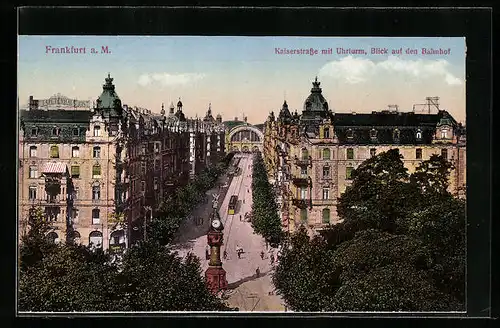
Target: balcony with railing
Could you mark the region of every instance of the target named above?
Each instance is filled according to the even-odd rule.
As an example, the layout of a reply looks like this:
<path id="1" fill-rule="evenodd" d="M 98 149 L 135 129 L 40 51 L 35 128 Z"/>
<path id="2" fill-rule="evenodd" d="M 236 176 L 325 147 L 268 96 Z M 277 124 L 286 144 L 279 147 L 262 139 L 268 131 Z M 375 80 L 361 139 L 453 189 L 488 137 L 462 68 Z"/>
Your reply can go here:
<path id="1" fill-rule="evenodd" d="M 305 199 L 293 198 L 292 201 L 292 205 L 297 207 L 301 209 L 306 209 L 310 202 L 309 199 Z"/>
<path id="2" fill-rule="evenodd" d="M 307 166 L 313 167 L 312 166 L 312 158 L 310 155 L 307 159 L 305 158 L 299 158 L 296 156 L 295 155 L 294 160 L 295 165 L 302 167 Z"/>
<path id="3" fill-rule="evenodd" d="M 293 176 L 292 179 L 293 184 L 297 186 L 308 186 L 312 185 L 312 180 L 310 176 L 303 174 L 295 176 Z"/>

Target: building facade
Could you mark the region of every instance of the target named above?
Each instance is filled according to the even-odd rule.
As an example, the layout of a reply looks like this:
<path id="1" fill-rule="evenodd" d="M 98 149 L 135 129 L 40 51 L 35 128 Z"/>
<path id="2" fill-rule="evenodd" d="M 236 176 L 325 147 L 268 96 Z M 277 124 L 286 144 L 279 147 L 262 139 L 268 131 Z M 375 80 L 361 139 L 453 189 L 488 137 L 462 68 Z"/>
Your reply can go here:
<path id="1" fill-rule="evenodd" d="M 159 116 L 146 109 L 123 105 L 115 90 L 112 78 L 108 74 L 101 94 L 93 105 L 90 101 L 71 100 L 59 94 L 46 100 L 35 100 L 30 96 L 28 109 L 20 109 L 19 152 L 19 212 L 19 237 L 27 231 L 27 220 L 33 208 L 43 208 L 52 225 L 48 236 L 53 240 L 72 241 L 96 247 L 120 250 L 125 249 L 132 239 L 131 233 L 142 218 L 153 215 L 160 203 L 180 186 L 185 184 L 207 165 L 215 162 L 224 156 L 225 135 L 221 117 L 213 120 L 210 107 L 204 120 L 185 118 L 180 100 L 175 114 L 172 105 L 168 116 L 163 109 Z"/>
<path id="2" fill-rule="evenodd" d="M 375 111 L 369 114 L 345 113 L 334 113 L 323 96 L 320 84 L 316 79 L 310 94 L 305 101 L 302 113 L 291 113 L 285 100 L 277 118 L 272 111 L 266 122 L 264 133 L 264 157 L 270 179 L 275 186 L 283 227 L 292 232 L 298 225 L 303 225 L 314 231 L 339 222 L 336 209 L 337 199 L 351 182 L 351 172 L 365 160 L 389 149 L 398 149 L 403 158 L 403 162 L 409 173 L 414 172 L 417 166 L 433 154 L 441 155 L 451 161 L 455 167 L 450 176 L 449 190 L 458 197 L 465 197 L 466 175 L 466 128 L 460 124 L 446 111 L 438 108 L 436 113 L 430 113 L 430 102 L 429 113 L 403 112 L 396 110 Z"/>
<path id="3" fill-rule="evenodd" d="M 226 153 L 233 152 L 250 152 L 263 151 L 263 147 L 264 135 L 262 131 L 264 125 L 253 125 L 248 123 L 246 116 L 241 122 L 237 117 L 232 121 L 228 121 L 224 122 L 226 129 Z"/>

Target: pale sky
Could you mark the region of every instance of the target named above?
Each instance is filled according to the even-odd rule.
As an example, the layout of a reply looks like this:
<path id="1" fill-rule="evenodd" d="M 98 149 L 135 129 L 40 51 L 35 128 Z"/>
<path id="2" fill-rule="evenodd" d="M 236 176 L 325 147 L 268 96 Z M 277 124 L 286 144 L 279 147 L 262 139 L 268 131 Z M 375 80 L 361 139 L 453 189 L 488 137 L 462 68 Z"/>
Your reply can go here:
<path id="1" fill-rule="evenodd" d="M 465 38 L 382 38 L 308 37 L 259 37 L 133 36 L 19 36 L 18 90 L 20 106 L 26 104 L 30 95 L 37 99 L 46 99 L 57 93 L 81 100 L 96 100 L 102 91 L 102 85 L 108 73 L 114 78 L 117 93 L 124 104 L 146 108 L 159 113 L 164 102 L 166 109 L 171 102 L 176 103 L 180 97 L 184 105 L 184 112 L 188 117 L 204 116 L 210 102 L 214 115 L 220 113 L 224 120 L 232 120 L 236 116 L 242 120 L 243 112 L 253 124 L 263 123 L 272 109 L 277 115 L 285 98 L 290 109 L 301 111 L 312 86 L 312 82 L 317 75 L 330 108 L 337 112 L 355 112 L 360 113 L 386 109 L 389 104 L 397 104 L 400 111 L 411 111 L 414 104 L 423 104 L 428 96 L 440 96 L 440 108 L 448 110 L 458 121 L 465 122 Z M 54 48 L 71 47 L 86 48 L 86 54 L 47 53 L 47 46 Z M 317 49 L 319 54 L 277 54 L 275 49 Z M 443 49 L 450 52 L 445 54 L 421 55 L 421 48 Z M 365 50 L 367 54 L 336 54 L 336 48 Z M 372 55 L 371 48 L 387 48 L 389 53 Z M 418 54 L 405 54 L 407 48 L 417 49 Z M 391 54 L 391 50 L 401 48 L 404 54 Z M 107 46 L 110 53 L 101 53 L 101 46 Z M 332 54 L 321 54 L 327 48 L 332 48 Z M 93 46 L 99 53 L 89 53 Z"/>

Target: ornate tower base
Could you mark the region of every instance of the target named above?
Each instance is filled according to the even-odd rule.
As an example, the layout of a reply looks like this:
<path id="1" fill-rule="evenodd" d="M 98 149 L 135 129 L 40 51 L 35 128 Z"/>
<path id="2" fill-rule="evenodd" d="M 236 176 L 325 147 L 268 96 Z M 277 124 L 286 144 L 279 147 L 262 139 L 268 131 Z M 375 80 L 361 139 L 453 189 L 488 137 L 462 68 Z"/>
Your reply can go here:
<path id="1" fill-rule="evenodd" d="M 209 266 L 205 273 L 205 277 L 208 289 L 214 294 L 218 294 L 222 290 L 227 289 L 226 271 L 222 268 L 222 262 L 220 258 L 220 250 L 223 243 L 223 226 L 218 213 L 216 199 L 214 199 L 213 210 L 211 217 L 211 223 L 210 228 L 207 234 L 207 243 L 210 247 L 210 259 Z M 218 195 L 213 195 L 217 196 L 218 199 Z"/>
<path id="2" fill-rule="evenodd" d="M 224 290 L 227 289 L 227 285 L 226 274 L 225 270 L 220 266 L 215 266 L 217 267 L 210 267 L 206 270 L 205 275 L 206 282 L 210 291 L 214 294 L 217 294 L 220 290 Z"/>

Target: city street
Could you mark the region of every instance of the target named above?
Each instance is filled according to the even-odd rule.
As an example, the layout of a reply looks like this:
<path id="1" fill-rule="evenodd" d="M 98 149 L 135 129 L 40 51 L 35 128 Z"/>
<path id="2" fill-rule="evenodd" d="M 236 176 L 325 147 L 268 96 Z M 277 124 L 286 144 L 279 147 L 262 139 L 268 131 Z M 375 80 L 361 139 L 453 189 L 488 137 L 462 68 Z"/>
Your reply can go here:
<path id="1" fill-rule="evenodd" d="M 227 253 L 227 259 L 222 259 L 223 265 L 227 275 L 229 302 L 231 306 L 239 307 L 241 311 L 280 311 L 284 309 L 278 296 L 268 294 L 273 291 L 270 275 L 272 268 L 269 257 L 269 251 L 264 240 L 261 236 L 254 233 L 251 223 L 245 221 L 245 213 L 251 212 L 252 200 L 251 179 L 252 169 L 252 154 L 237 154 L 234 159 L 241 158 L 239 165 L 241 171 L 232 180 L 225 198 L 220 200 L 219 212 L 224 228 L 224 244 L 221 248 L 221 256 L 225 249 Z M 210 204 L 200 204 L 200 209 L 195 211 L 197 215 L 202 215 L 200 210 L 203 209 L 205 219 L 202 226 L 197 226 L 193 223 L 187 222 L 181 229 L 182 233 L 177 240 L 178 242 L 174 248 L 181 256 L 185 256 L 189 251 L 195 253 L 201 260 L 203 273 L 207 268 L 209 263 L 205 258 L 205 252 L 207 245 L 207 239 L 206 235 L 209 225 Z M 239 201 L 234 215 L 228 215 L 229 200 L 232 195 L 237 195 Z M 244 250 L 239 259 L 236 250 L 239 246 Z M 207 193 L 209 195 L 216 192 L 217 187 Z M 260 269 L 260 277 L 256 277 L 256 269 Z M 265 254 L 264 259 L 260 258 L 263 250 Z"/>

